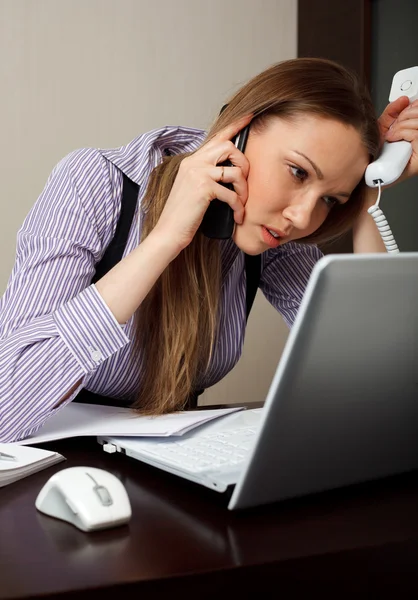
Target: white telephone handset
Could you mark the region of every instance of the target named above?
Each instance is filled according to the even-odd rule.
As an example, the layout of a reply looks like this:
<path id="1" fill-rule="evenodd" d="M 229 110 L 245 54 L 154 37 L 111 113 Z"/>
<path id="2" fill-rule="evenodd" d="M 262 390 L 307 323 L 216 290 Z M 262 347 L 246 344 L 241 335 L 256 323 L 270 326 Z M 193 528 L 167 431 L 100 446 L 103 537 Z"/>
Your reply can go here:
<path id="1" fill-rule="evenodd" d="M 366 184 L 370 187 L 378 187 L 379 191 L 378 198 L 375 204 L 367 210 L 373 217 L 380 232 L 386 248 L 388 252 L 399 252 L 398 248 L 386 219 L 379 207 L 381 192 L 381 186 L 388 185 L 398 179 L 404 170 L 408 163 L 412 153 L 412 147 L 410 142 L 405 141 L 385 142 L 380 155 L 376 161 L 367 166 L 365 177 Z M 418 66 L 398 71 L 394 76 L 388 102 L 392 102 L 401 96 L 408 96 L 411 103 L 418 98 Z"/>

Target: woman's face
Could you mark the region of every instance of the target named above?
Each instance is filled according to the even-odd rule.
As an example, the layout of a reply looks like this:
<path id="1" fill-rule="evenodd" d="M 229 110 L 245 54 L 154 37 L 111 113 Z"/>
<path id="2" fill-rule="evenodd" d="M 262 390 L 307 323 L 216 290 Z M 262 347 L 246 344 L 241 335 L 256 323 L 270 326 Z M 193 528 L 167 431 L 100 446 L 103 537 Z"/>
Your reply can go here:
<path id="1" fill-rule="evenodd" d="M 352 127 L 333 120 L 311 115 L 289 119 L 272 118 L 260 132 L 250 130 L 245 154 L 250 164 L 248 180 L 248 196 L 243 224 L 235 227 L 233 238 L 238 247 L 249 254 L 258 254 L 274 247 L 312 234 L 323 223 L 335 204 L 347 202 L 350 195 L 363 176 L 368 163 L 368 154 L 357 131 Z"/>

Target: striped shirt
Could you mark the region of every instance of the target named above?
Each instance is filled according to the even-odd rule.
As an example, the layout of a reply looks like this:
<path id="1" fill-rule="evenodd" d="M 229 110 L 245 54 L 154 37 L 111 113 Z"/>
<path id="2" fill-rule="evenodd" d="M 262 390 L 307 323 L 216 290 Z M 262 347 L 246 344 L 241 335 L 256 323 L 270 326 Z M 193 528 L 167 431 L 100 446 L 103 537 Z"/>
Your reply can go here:
<path id="1" fill-rule="evenodd" d="M 18 232 L 16 261 L 5 293 L 0 302 L 0 441 L 11 442 L 31 435 L 84 388 L 105 396 L 129 400 L 138 389 L 141 381 L 141 354 L 133 354 L 133 317 L 124 326 L 118 323 L 91 281 L 97 265 L 114 234 L 121 207 L 123 172 L 139 185 L 138 203 L 124 254 L 130 253 L 140 242 L 141 204 L 152 169 L 160 163 L 166 151 L 176 154 L 195 150 L 205 141 L 205 131 L 183 127 L 165 127 L 140 135 L 128 144 L 116 149 L 79 149 L 64 157 L 53 170 L 43 191 Z M 228 373 L 238 361 L 243 347 L 246 318 L 244 255 L 230 239 L 221 243 L 222 269 L 222 292 L 219 328 L 216 351 L 209 369 L 196 386 L 201 389 L 213 385 Z M 293 323 L 312 269 L 321 254 L 317 247 L 290 243 L 263 253 L 260 287 L 267 299 L 281 314 L 290 328 Z M 64 404 L 56 405 L 79 380 L 80 384 Z"/>

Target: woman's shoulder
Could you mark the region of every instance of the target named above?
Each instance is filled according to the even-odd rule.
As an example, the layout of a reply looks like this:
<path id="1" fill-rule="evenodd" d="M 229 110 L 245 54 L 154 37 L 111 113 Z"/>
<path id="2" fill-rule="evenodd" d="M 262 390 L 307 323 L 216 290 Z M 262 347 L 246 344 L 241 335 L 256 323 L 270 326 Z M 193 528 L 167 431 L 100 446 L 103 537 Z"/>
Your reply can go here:
<path id="1" fill-rule="evenodd" d="M 195 151 L 204 141 L 207 134 L 205 130 L 181 126 L 165 126 L 139 135 L 126 144 L 115 148 L 99 149 L 100 154 L 138 184 L 141 184 L 149 173 L 149 169 L 157 165 L 164 156 Z"/>
<path id="2" fill-rule="evenodd" d="M 31 210 L 23 226 L 36 225 L 37 231 L 42 229 L 46 235 L 54 236 L 70 223 L 73 229 L 77 224 L 83 231 L 91 230 L 105 244 L 113 235 L 120 211 L 123 173 L 138 184 L 145 183 L 152 168 L 158 164 L 164 153 L 179 153 L 193 151 L 205 140 L 206 133 L 202 130 L 192 128 L 167 126 L 149 131 L 134 138 L 128 144 L 115 148 L 104 149 L 96 147 L 83 147 L 73 150 L 58 161 L 50 174 L 43 190 Z M 49 215 L 47 220 L 44 215 Z"/>
<path id="3" fill-rule="evenodd" d="M 116 194 L 117 188 L 116 174 L 97 148 L 80 148 L 70 152 L 59 161 L 52 170 L 43 189 L 27 215 L 19 231 L 18 237 L 22 240 L 26 235 L 64 241 L 76 241 L 78 245 L 85 243 L 94 248 L 94 252 L 99 252 L 103 241 L 110 235 L 109 231 L 114 228 L 118 206 Z"/>
<path id="4" fill-rule="evenodd" d="M 137 136 L 124 145 L 111 148 L 91 147 L 84 147 L 73 150 L 58 161 L 50 176 L 70 177 L 76 181 L 88 179 L 97 175 L 97 171 L 111 171 L 109 163 L 125 174 L 138 184 L 142 183 L 149 166 L 156 166 L 164 155 L 177 154 L 195 151 L 205 140 L 207 133 L 201 129 L 179 126 L 166 126 L 161 128 L 148 131 Z"/>
<path id="5" fill-rule="evenodd" d="M 97 168 L 104 164 L 105 162 L 98 148 L 88 147 L 82 147 L 73 150 L 64 155 L 56 164 L 51 173 L 50 177 L 56 176 L 58 174 L 62 174 L 62 176 L 71 175 L 74 179 L 78 179 L 88 175 L 91 171 L 92 168 Z"/>

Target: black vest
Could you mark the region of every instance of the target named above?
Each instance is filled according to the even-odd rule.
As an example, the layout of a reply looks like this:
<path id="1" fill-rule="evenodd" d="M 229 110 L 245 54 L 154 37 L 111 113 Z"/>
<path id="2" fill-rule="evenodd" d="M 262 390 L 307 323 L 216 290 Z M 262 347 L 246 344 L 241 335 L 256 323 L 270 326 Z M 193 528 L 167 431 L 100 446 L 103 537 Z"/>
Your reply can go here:
<path id="1" fill-rule="evenodd" d="M 121 205 L 121 211 L 114 235 L 101 260 L 96 266 L 96 271 L 91 283 L 94 283 L 100 279 L 118 263 L 122 258 L 127 241 L 138 199 L 139 186 L 123 173 L 123 191 Z M 245 254 L 246 286 L 246 314 L 247 320 L 253 304 L 258 287 L 261 271 L 261 255 L 253 256 Z M 130 401 L 106 397 L 83 389 L 73 401 L 78 402 L 116 406 L 130 406 Z M 198 390 L 187 400 L 186 409 L 196 408 L 198 396 L 205 390 Z"/>

